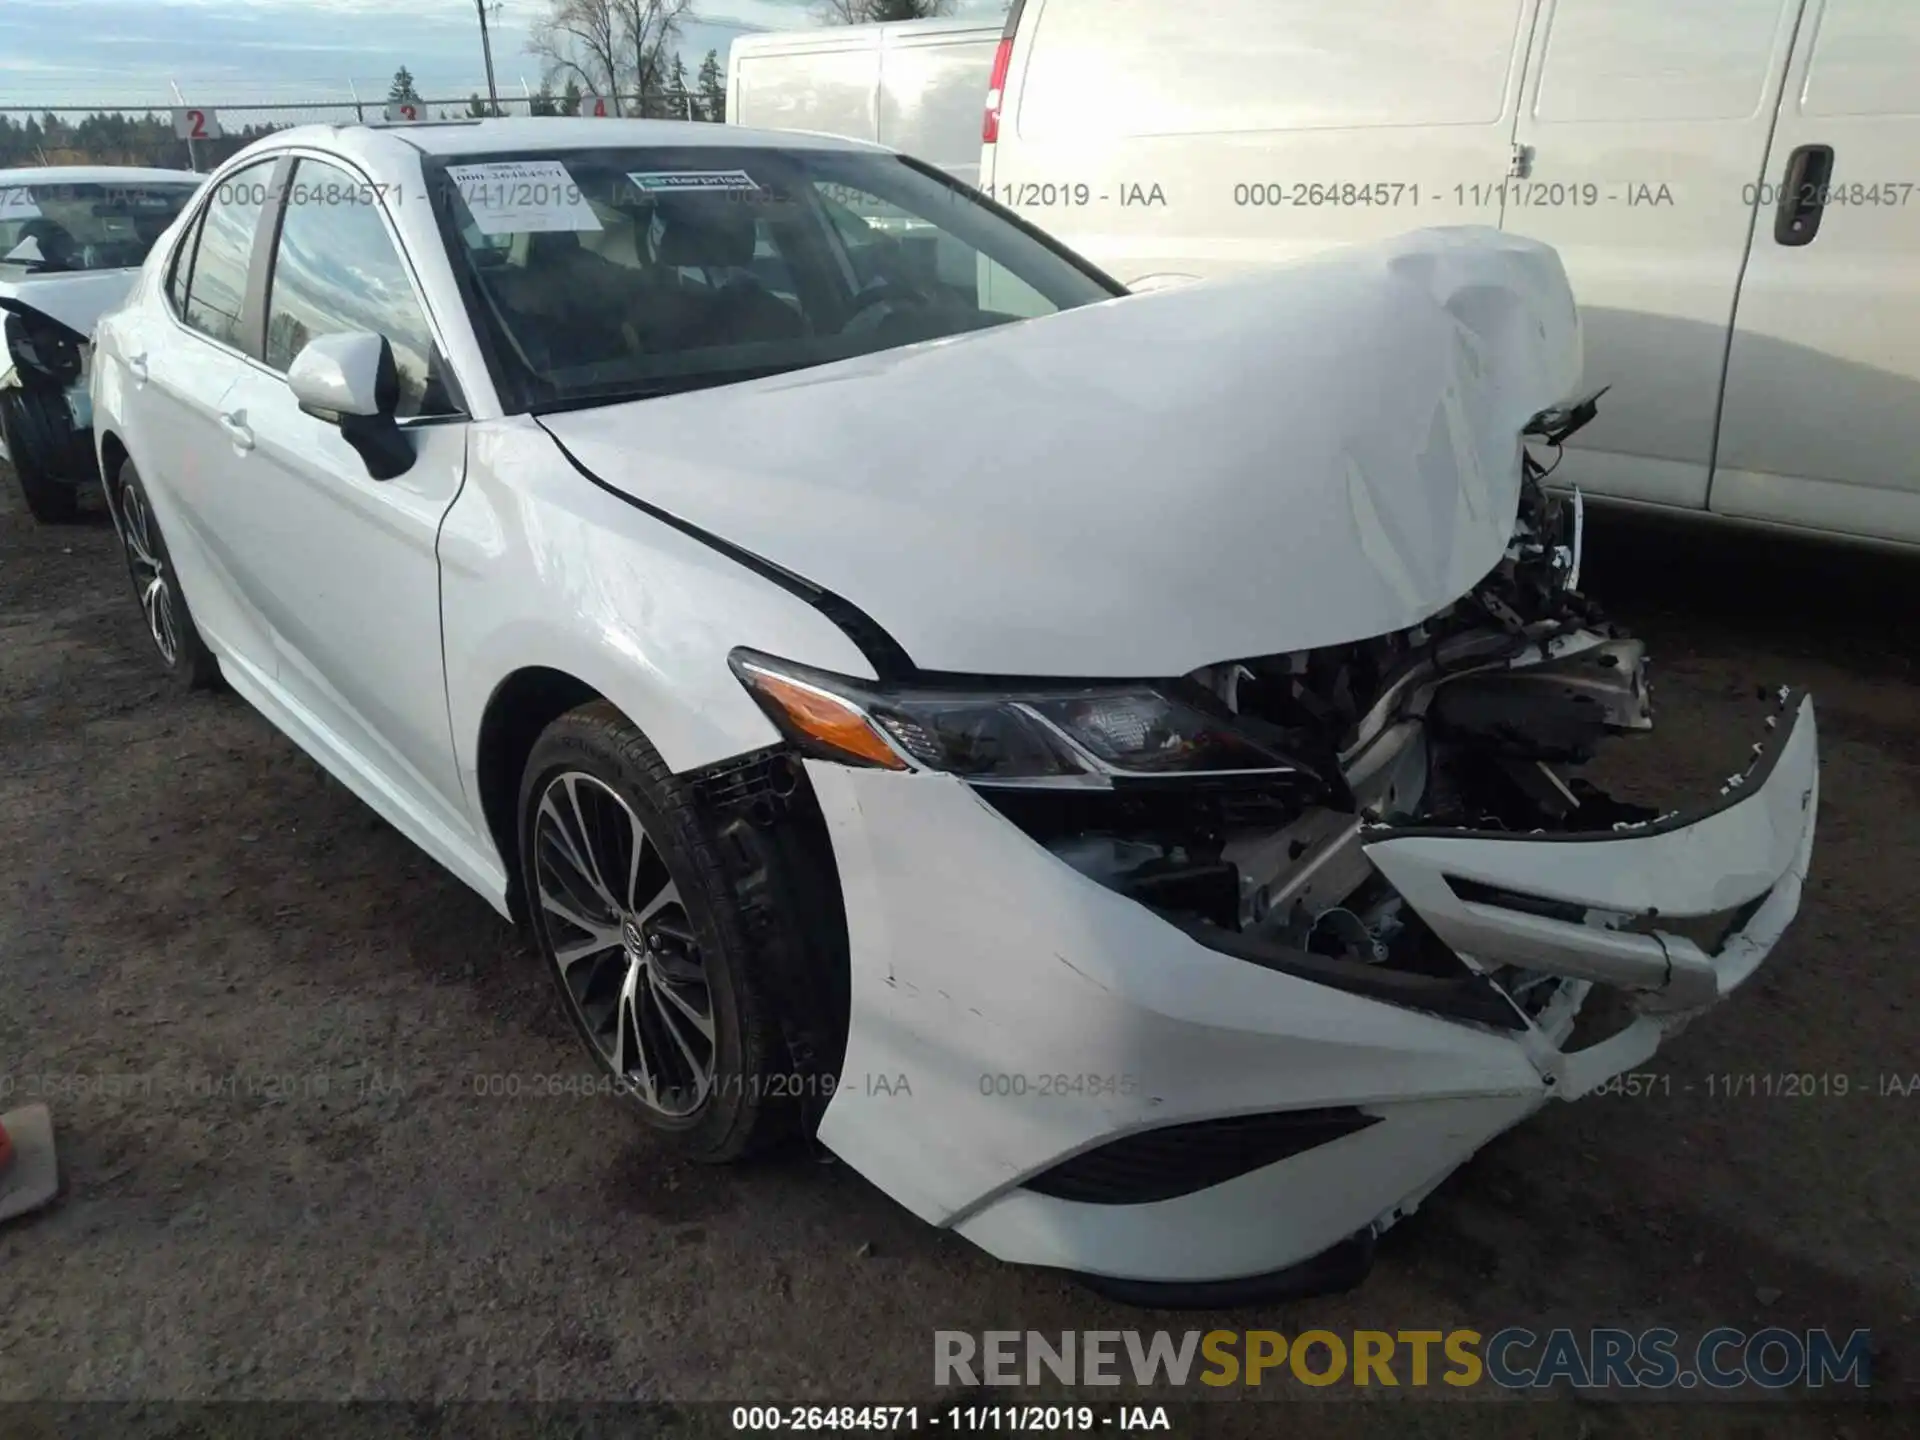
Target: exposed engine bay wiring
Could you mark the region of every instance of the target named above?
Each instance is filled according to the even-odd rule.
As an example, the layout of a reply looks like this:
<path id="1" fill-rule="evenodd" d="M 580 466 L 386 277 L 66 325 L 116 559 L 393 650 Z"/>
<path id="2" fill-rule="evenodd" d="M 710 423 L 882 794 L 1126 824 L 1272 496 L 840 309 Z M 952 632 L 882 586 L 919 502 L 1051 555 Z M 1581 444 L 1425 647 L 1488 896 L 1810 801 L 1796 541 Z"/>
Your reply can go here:
<path id="1" fill-rule="evenodd" d="M 1499 562 L 1468 594 L 1409 629 L 1346 645 L 1224 662 L 1186 677 L 1238 725 L 1301 760 L 1306 776 L 1259 786 L 1193 785 L 1160 806 L 1138 797 L 1049 810 L 1026 803 L 1014 816 L 1067 863 L 1236 953 L 1256 958 L 1258 945 L 1433 980 L 1458 979 L 1474 966 L 1442 945 L 1364 857 L 1367 832 L 1385 826 L 1508 831 L 1590 831 L 1649 822 L 1658 812 L 1615 801 L 1577 773 L 1608 736 L 1652 727 L 1645 649 L 1577 589 L 1584 545 L 1583 502 L 1551 493 L 1529 443 L 1553 449 L 1594 415 L 1595 398 L 1535 418 L 1523 438 L 1523 484 L 1512 542 Z M 1508 968 L 1490 978 L 1517 1011 L 1571 1025 L 1575 983 Z M 1624 917 L 1571 915 L 1559 917 L 1609 925 Z"/>

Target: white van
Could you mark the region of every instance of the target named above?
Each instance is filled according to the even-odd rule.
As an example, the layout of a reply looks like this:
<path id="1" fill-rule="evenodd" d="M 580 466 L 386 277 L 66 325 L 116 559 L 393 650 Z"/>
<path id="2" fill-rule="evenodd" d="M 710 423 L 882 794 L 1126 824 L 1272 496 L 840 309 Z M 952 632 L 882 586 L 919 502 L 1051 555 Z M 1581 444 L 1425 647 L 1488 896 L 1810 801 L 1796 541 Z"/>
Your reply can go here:
<path id="1" fill-rule="evenodd" d="M 878 142 L 936 165 L 968 183 L 977 184 L 982 104 L 1001 31 L 1000 25 L 944 19 L 758 34 L 734 40 L 729 54 L 727 122 L 758 128 L 820 131 Z"/>
<path id="2" fill-rule="evenodd" d="M 1215 0 L 1181 7 L 1155 0 L 1015 0 L 994 65 L 981 185 L 1133 287 L 1204 277 L 1428 224 L 1486 223 L 1550 242 L 1560 250 L 1583 310 L 1589 382 L 1614 387 L 1555 477 L 1603 497 L 1920 546 L 1920 0 Z"/>

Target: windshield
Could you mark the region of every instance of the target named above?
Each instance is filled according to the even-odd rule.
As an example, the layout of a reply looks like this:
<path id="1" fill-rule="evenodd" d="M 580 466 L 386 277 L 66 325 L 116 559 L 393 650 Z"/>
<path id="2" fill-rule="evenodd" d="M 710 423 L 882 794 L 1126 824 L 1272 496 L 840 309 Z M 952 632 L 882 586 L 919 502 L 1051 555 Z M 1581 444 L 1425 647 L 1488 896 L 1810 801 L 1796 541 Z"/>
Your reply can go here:
<path id="1" fill-rule="evenodd" d="M 197 182 L 105 182 L 36 184 L 18 177 L 0 178 L 0 264 L 39 273 L 66 273 L 139 267 L 155 243 L 197 191 Z"/>
<path id="2" fill-rule="evenodd" d="M 445 164 L 431 188 L 457 269 L 464 269 L 503 400 L 510 408 L 536 410 L 669 393 L 804 368 L 879 350 L 1026 319 L 1111 298 L 1118 288 L 947 181 L 890 154 L 699 146 L 491 155 Z"/>

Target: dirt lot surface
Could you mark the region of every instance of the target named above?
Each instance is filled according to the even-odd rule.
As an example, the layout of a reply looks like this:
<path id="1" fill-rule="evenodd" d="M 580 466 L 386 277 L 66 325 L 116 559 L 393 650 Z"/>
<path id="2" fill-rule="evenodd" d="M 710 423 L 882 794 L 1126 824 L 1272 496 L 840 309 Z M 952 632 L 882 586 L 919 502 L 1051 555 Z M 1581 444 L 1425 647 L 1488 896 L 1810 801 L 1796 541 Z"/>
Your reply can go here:
<path id="1" fill-rule="evenodd" d="M 1825 772 L 1814 876 L 1798 923 L 1756 982 L 1661 1052 L 1655 1093 L 1558 1104 L 1489 1148 L 1385 1240 L 1374 1276 L 1354 1295 L 1213 1317 L 1130 1312 L 1055 1276 L 1005 1266 L 914 1219 L 842 1167 L 798 1156 L 715 1171 L 670 1164 L 638 1124 L 606 1099 L 533 1096 L 535 1077 L 584 1071 L 529 945 L 233 696 L 176 698 L 159 683 L 108 525 L 36 529 L 0 485 L 0 1082 L 7 1105 L 52 1094 L 66 1193 L 44 1215 L 0 1229 L 0 1398 L 933 1400 L 932 1330 L 981 1329 L 1590 1327 L 1872 1327 L 1876 1393 L 1915 1395 L 1914 1316 L 1920 1300 L 1920 1100 L 1881 1092 L 1920 1073 L 1914 958 L 1920 921 L 1920 564 L 1764 540 L 1602 521 L 1593 526 L 1589 586 L 1654 644 L 1659 727 L 1615 766 L 1644 794 L 1700 798 L 1741 766 L 1757 725 L 1756 682 L 1796 681 L 1817 692 Z M 1773 1406 L 1543 1407 L 1316 1406 L 1316 1420 L 1348 1433 L 1432 1433 L 1466 1410 L 1512 1434 L 1915 1434 L 1887 1413 L 1833 1417 Z"/>

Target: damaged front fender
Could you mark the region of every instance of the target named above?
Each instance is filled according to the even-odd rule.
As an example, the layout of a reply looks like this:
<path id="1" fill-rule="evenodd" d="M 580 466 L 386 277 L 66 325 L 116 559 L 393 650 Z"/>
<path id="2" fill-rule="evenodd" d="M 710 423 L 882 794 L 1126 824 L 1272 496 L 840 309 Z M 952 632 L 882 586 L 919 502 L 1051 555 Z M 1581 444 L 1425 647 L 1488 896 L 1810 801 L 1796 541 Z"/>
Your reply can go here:
<path id="1" fill-rule="evenodd" d="M 16 385 L 39 383 L 63 388 L 83 378 L 88 337 L 62 320 L 17 298 L 0 295 L 0 341 L 4 342 L 4 366 L 0 366 L 0 374 Z"/>
<path id="2" fill-rule="evenodd" d="M 12 296 L 0 296 L 0 427 L 0 454 L 16 471 L 31 500 L 42 497 L 36 513 L 58 492 L 98 473 L 93 450 L 91 402 L 86 385 L 90 346 L 87 337 L 62 320 Z"/>

